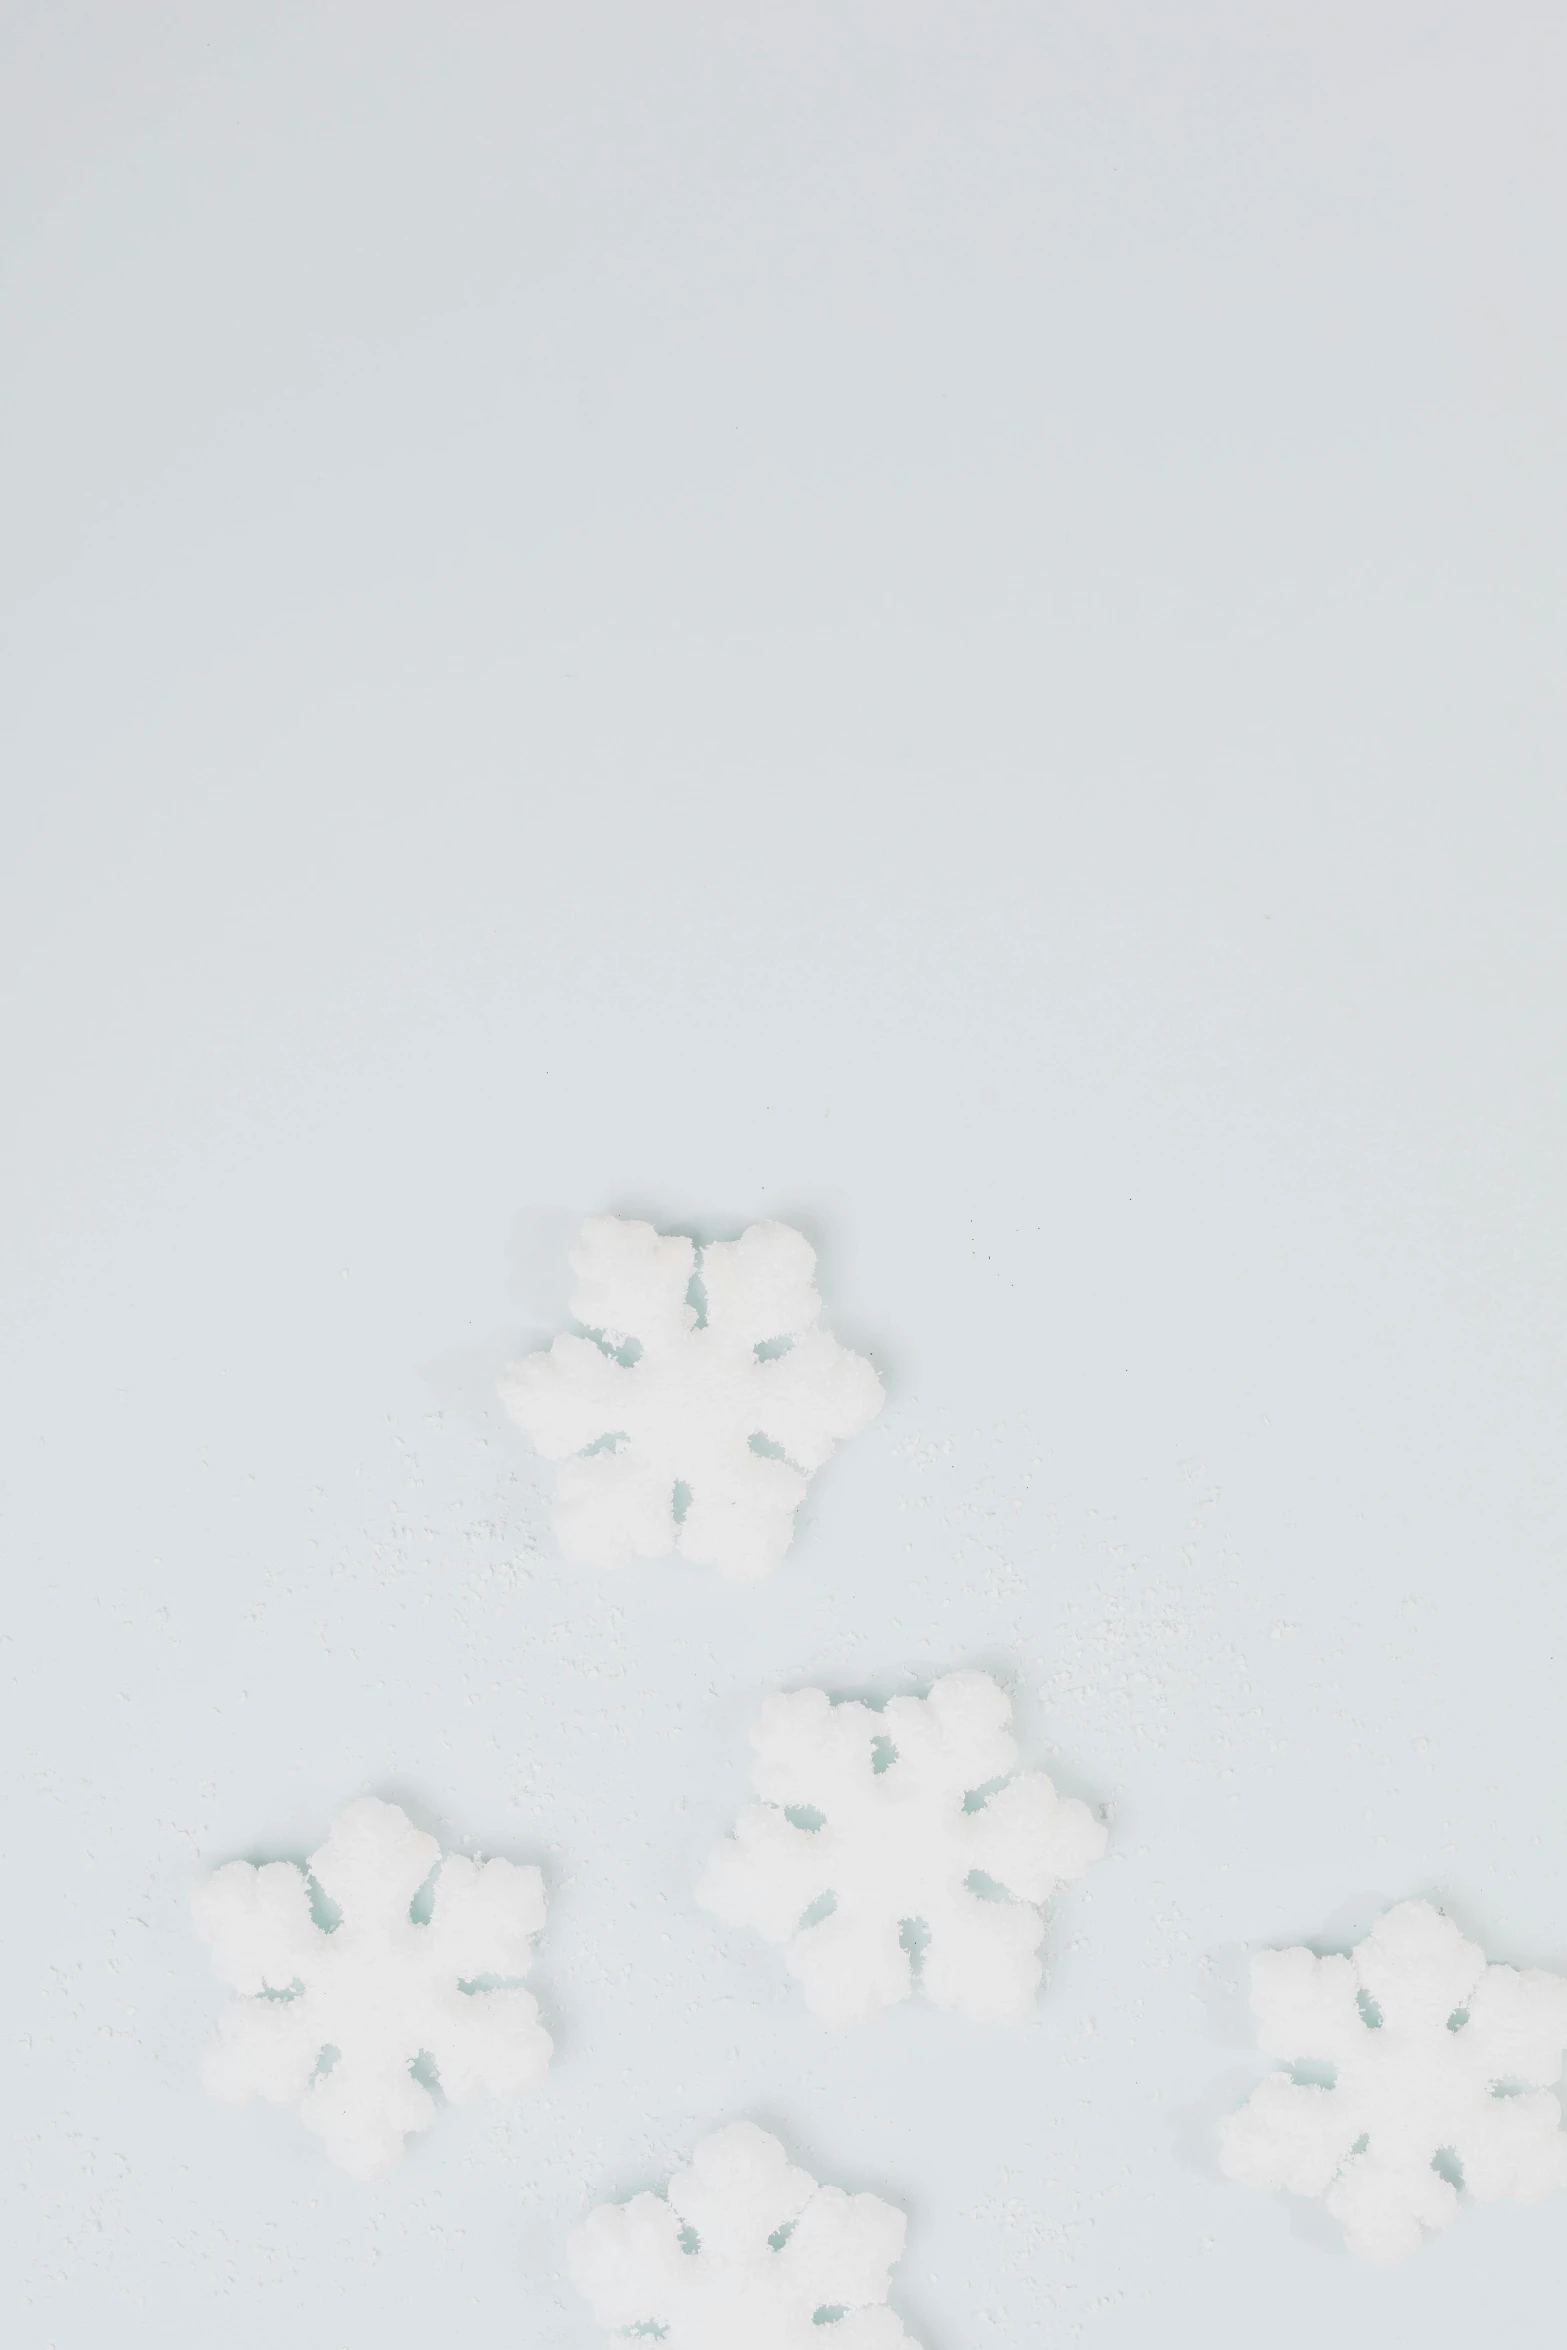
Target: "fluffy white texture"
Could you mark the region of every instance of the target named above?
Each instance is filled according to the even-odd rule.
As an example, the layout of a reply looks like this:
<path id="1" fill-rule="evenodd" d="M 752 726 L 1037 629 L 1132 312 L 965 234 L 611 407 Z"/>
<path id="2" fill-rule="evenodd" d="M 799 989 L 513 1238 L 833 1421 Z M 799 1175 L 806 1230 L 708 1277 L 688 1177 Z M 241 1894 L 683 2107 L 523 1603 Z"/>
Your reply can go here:
<path id="1" fill-rule="evenodd" d="M 801 1233 L 776 1222 L 753 1225 L 737 1241 L 709 1244 L 699 1256 L 706 1320 L 687 1299 L 699 1258 L 692 1240 L 659 1235 L 650 1224 L 605 1216 L 586 1220 L 569 1259 L 578 1279 L 570 1311 L 595 1336 L 559 1335 L 549 1349 L 517 1364 L 501 1383 L 506 1407 L 545 1457 L 559 1463 L 555 1525 L 563 1556 L 577 1565 L 612 1566 L 678 1552 L 738 1580 L 762 1577 L 777 1568 L 788 1548 L 809 1472 L 823 1465 L 836 1443 L 861 1431 L 881 1408 L 882 1388 L 872 1365 L 820 1328 L 814 1252 Z M 690 1496 L 677 1523 L 676 1485 Z"/>
<path id="2" fill-rule="evenodd" d="M 636 2336 L 655 2336 L 670 2350 L 847 2350 L 918 2350 L 897 2315 L 885 2305 L 891 2269 L 903 2250 L 905 2217 L 879 2198 L 819 2185 L 788 2161 L 780 2142 L 752 2123 L 736 2123 L 699 2143 L 688 2168 L 674 2175 L 665 2198 L 643 2192 L 622 2205 L 599 2206 L 570 2238 L 569 2256 L 572 2278 L 600 2324 Z"/>
<path id="3" fill-rule="evenodd" d="M 334 2162 L 358 2178 L 373 2178 L 402 2156 L 405 2133 L 427 2127 L 437 2108 L 409 2067 L 422 2054 L 433 2059 L 445 2096 L 464 2103 L 482 2092 L 514 2098 L 543 2081 L 552 2047 L 532 1996 L 514 1980 L 526 1973 L 546 1914 L 542 1878 L 535 1867 L 452 1856 L 442 1862 L 429 1923 L 414 1924 L 409 1906 L 441 1857 L 439 1846 L 396 1806 L 367 1796 L 344 1808 L 308 1873 L 343 1914 L 331 1932 L 313 1923 L 307 1872 L 295 1864 L 231 1862 L 200 1883 L 192 1897 L 194 1919 L 220 1977 L 243 1995 L 223 2011 L 204 2063 L 205 2085 L 220 2100 L 241 2104 L 258 2095 L 278 2105 L 296 2104 Z M 511 1978 L 500 1988 L 464 1990 L 478 1978 Z"/>
<path id="4" fill-rule="evenodd" d="M 961 1671 L 937 1682 L 926 1699 L 896 1697 L 879 1712 L 857 1701 L 836 1705 L 819 1689 L 770 1697 L 753 1728 L 753 1786 L 764 1800 L 741 1813 L 734 1836 L 713 1850 L 697 1888 L 698 1902 L 728 1923 L 747 1926 L 788 1947 L 786 1962 L 815 2014 L 834 2025 L 860 2021 L 911 1994 L 911 1950 L 928 1934 L 919 1973 L 924 1993 L 939 2007 L 985 2021 L 1018 2022 L 1028 2015 L 1041 1981 L 1042 1903 L 1060 1883 L 1079 1877 L 1105 1849 L 1107 1831 L 1080 1800 L 1059 1798 L 1045 1774 L 1017 1770 L 1008 1696 L 987 1674 Z"/>
<path id="5" fill-rule="evenodd" d="M 1559 2078 L 1567 2039 L 1567 1980 L 1547 1972 L 1493 1965 L 1431 1904 L 1412 1900 L 1391 1910 L 1350 1956 L 1319 1957 L 1303 1947 L 1261 1954 L 1254 1960 L 1252 1996 L 1263 2050 L 1293 2064 L 1333 2068 L 1333 2086 L 1305 2083 L 1275 2072 L 1221 2128 L 1220 2166 L 1238 2184 L 1325 2198 L 1352 2250 L 1375 2264 L 1392 2265 L 1416 2250 L 1424 2229 L 1448 2226 L 1459 2210 L 1456 2188 L 1432 2166 L 1439 2154 L 1458 2160 L 1466 2188 L 1482 2202 L 1510 2195 L 1532 2203 L 1567 2184 L 1567 2146 L 1558 2099 L 1544 2086 Z"/>

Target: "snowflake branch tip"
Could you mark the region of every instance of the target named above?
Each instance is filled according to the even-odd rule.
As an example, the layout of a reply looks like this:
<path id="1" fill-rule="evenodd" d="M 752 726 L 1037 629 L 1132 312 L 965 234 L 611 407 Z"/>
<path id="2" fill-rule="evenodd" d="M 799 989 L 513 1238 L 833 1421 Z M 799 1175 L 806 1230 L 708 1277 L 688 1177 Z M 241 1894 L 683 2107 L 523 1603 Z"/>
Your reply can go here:
<path id="1" fill-rule="evenodd" d="M 570 1308 L 586 1334 L 566 1332 L 506 1373 L 501 1390 L 507 1409 L 544 1457 L 558 1463 L 555 1522 L 562 1555 L 575 1565 L 612 1566 L 678 1553 L 738 1580 L 771 1574 L 787 1552 L 810 1473 L 876 1416 L 884 1395 L 874 1367 L 821 1328 L 814 1253 L 802 1234 L 778 1222 L 753 1225 L 737 1240 L 704 1247 L 636 1221 L 601 1215 L 584 1221 L 569 1260 L 577 1277 Z"/>
<path id="2" fill-rule="evenodd" d="M 887 2300 L 891 2271 L 903 2251 L 904 2215 L 877 2197 L 819 2185 L 789 2160 L 777 2138 L 745 2121 L 703 2139 L 663 2196 L 641 2193 L 625 2204 L 598 2206 L 568 2245 L 571 2276 L 597 2322 L 623 2336 L 655 2338 L 678 2350 L 820 2350 L 827 2311 L 832 2313 L 831 2341 L 843 2350 L 918 2350 Z"/>
<path id="3" fill-rule="evenodd" d="M 1305 1947 L 1260 1954 L 1253 1963 L 1252 2000 L 1263 2050 L 1290 2065 L 1264 2079 L 1247 2104 L 1220 2125 L 1220 2164 L 1227 2177 L 1251 2188 L 1320 2197 L 1343 2226 L 1349 2249 L 1374 2264 L 1395 2265 L 1458 2215 L 1461 2188 L 1482 2203 L 1509 2196 L 1530 2204 L 1567 2185 L 1567 2139 L 1554 2093 L 1567 2045 L 1567 1978 L 1493 1964 L 1433 1905 L 1416 1899 L 1393 1908 L 1351 1955 L 1318 1957 Z M 1331 2074 L 1329 2083 L 1294 2077 L 1307 2064 Z"/>
<path id="4" fill-rule="evenodd" d="M 785 1961 L 813 2013 L 833 2025 L 859 2022 L 910 1996 L 917 1983 L 934 2005 L 985 2022 L 1017 2023 L 1029 2016 L 1042 1979 L 1043 1904 L 1059 1885 L 1081 1876 L 1106 1848 L 1107 1831 L 1082 1801 L 1061 1798 L 1043 1772 L 1018 1772 L 1007 1694 L 988 1674 L 965 1671 L 938 1680 L 926 1698 L 896 1697 L 879 1711 L 857 1701 L 835 1705 L 821 1689 L 769 1697 L 753 1726 L 753 1785 L 760 1800 L 741 1813 L 733 1836 L 713 1849 L 697 1888 L 697 1902 L 729 1925 L 746 1926 L 787 1947 Z"/>
<path id="5" fill-rule="evenodd" d="M 406 2134 L 427 2127 L 437 2107 L 413 2066 L 428 2057 L 447 2099 L 461 2104 L 484 2092 L 513 2099 L 542 2083 L 552 2050 L 534 1999 L 521 1985 L 546 1916 L 540 1870 L 498 1859 L 441 1858 L 440 1847 L 396 1806 L 367 1796 L 347 1806 L 309 1864 L 230 1862 L 194 1888 L 191 1912 L 219 1977 L 240 1994 L 221 2014 L 203 2068 L 212 2095 L 239 2105 L 257 2096 L 279 2105 L 296 2105 L 334 2163 L 359 2178 L 374 2178 L 401 2158 Z M 311 1879 L 341 1915 L 330 1929 L 317 1924 L 310 1901 Z M 428 1923 L 415 1923 L 411 1904 L 439 1864 Z"/>

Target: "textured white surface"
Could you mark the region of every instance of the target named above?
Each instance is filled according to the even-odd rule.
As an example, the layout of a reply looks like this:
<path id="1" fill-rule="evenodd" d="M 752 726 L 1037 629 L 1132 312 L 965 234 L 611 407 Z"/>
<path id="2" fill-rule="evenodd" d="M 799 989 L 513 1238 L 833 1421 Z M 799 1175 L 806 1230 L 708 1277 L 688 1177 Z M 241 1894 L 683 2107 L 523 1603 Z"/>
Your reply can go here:
<path id="1" fill-rule="evenodd" d="M 1353 2251 L 1383 2266 L 1400 2262 L 1420 2245 L 1423 2231 L 1447 2227 L 1459 2214 L 1458 2186 L 1435 2163 L 1456 2160 L 1463 2186 L 1483 2204 L 1508 2196 L 1532 2204 L 1567 2186 L 1567 2146 L 1558 2098 L 1540 2085 L 1559 2081 L 1567 2048 L 1567 1978 L 1493 1964 L 1428 1902 L 1412 1901 L 1393 1908 L 1351 1954 L 1315 1955 L 1306 1947 L 1262 1953 L 1252 1963 L 1252 1998 L 1264 2051 L 1292 2062 L 1328 2066 L 1328 2081 L 1275 2072 L 1220 2129 L 1221 2162 L 1227 2176 L 1244 2186 L 1324 2197 Z"/>
<path id="2" fill-rule="evenodd" d="M 985 2021 L 1018 2023 L 1029 2014 L 1042 1976 L 1043 1903 L 1060 1884 L 1079 1877 L 1104 1852 L 1107 1831 L 1082 1801 L 1059 1798 L 1045 1773 L 1018 1771 L 1009 1697 L 988 1675 L 972 1671 L 938 1679 L 926 1698 L 897 1696 L 878 1710 L 809 1689 L 767 1699 L 751 1732 L 753 1787 L 764 1800 L 741 1813 L 734 1836 L 714 1848 L 697 1887 L 697 1900 L 718 1917 L 787 1945 L 786 1963 L 814 2013 L 833 2025 L 858 2022 L 908 1997 L 916 1980 L 935 2006 Z"/>
<path id="3" fill-rule="evenodd" d="M 6 690 L 0 694 L 0 1699 L 5 2273 L 24 2349 L 601 2348 L 561 2250 L 585 2211 L 663 2182 L 712 2129 L 753 2114 L 811 2174 L 908 2211 L 896 2299 L 924 2350 L 1146 2350 L 1171 2323 L 1215 2350 L 1534 2341 L 1562 2286 L 1556 2210 L 1479 2206 L 1395 2273 L 1354 2261 L 1321 2205 L 1242 2194 L 1219 2174 L 1214 2131 L 1258 2079 L 1246 1956 L 1260 1945 L 1356 1941 L 1400 1899 L 1437 1898 L 1493 1960 L 1567 1971 L 1567 1791 L 1558 1756 L 1567 1615 L 1563 582 L 1563 12 L 1541 0 L 1225 0 L 969 9 L 923 0 L 687 7 L 49 2 L 9 10 L 1 82 Z M 883 1699 L 969 1667 L 1008 1683 L 1023 1755 L 1114 1820 L 1107 1857 L 1058 1903 L 1046 1996 L 1005 2032 L 908 2002 L 865 2031 L 824 2033 L 757 1937 L 719 1934 L 690 1889 L 746 1801 L 746 1728 L 778 1687 Z M 814 1478 L 785 1567 L 744 1588 L 675 1558 L 602 1578 L 559 1561 L 551 1473 L 498 1405 L 501 1371 L 568 1325 L 566 1247 L 602 1211 L 717 1240 L 775 1218 L 812 1240 L 831 1329 L 884 1374 L 884 1412 Z M 292 2113 L 212 2105 L 199 2074 L 217 1995 L 187 1899 L 221 1862 L 301 1854 L 366 1789 L 460 1850 L 542 1865 L 550 1919 L 530 1981 L 556 2052 L 537 2095 L 451 2109 L 369 2188 L 335 2171 Z"/>
<path id="4" fill-rule="evenodd" d="M 840 2350 L 894 2350 L 913 2341 L 887 2300 L 890 2274 L 904 2247 L 904 2214 L 871 2194 L 849 2196 L 791 2165 L 779 2140 L 752 2123 L 736 2123 L 702 2141 L 662 2198 L 645 2192 L 625 2204 L 600 2206 L 571 2238 L 571 2276 L 599 2322 L 623 2336 L 653 2334 L 678 2350 L 817 2350 L 825 2324 Z"/>
<path id="5" fill-rule="evenodd" d="M 563 1556 L 576 1565 L 616 1566 L 673 1552 L 742 1581 L 772 1573 L 787 1551 L 810 1472 L 823 1466 L 837 1443 L 867 1427 L 882 1405 L 882 1387 L 871 1364 L 817 1326 L 822 1304 L 814 1281 L 815 1253 L 802 1234 L 774 1221 L 750 1226 L 735 1242 L 715 1242 L 698 1252 L 690 1241 L 634 1220 L 598 1216 L 585 1221 L 569 1260 L 577 1279 L 570 1310 L 592 1335 L 565 1334 L 509 1371 L 501 1384 L 506 1406 L 546 1459 L 559 1463 L 554 1521 Z"/>
<path id="6" fill-rule="evenodd" d="M 230 1862 L 195 1887 L 191 1910 L 219 1978 L 244 1995 L 223 2010 L 203 2065 L 207 2088 L 224 2102 L 293 2105 L 339 2167 L 364 2180 L 378 2176 L 403 2154 L 405 2135 L 428 2127 L 437 2110 L 429 2089 L 409 2069 L 420 2057 L 433 2060 L 443 2097 L 459 2105 L 484 2092 L 513 2100 L 543 2082 L 552 2048 L 531 1995 L 521 1985 L 546 1916 L 541 1872 L 506 1861 L 449 1857 L 396 1806 L 368 1796 L 346 1806 L 305 1871 L 295 1864 Z M 340 1913 L 327 1931 L 311 1916 L 310 1879 Z M 416 1922 L 410 1910 L 439 1862 L 429 1916 Z"/>

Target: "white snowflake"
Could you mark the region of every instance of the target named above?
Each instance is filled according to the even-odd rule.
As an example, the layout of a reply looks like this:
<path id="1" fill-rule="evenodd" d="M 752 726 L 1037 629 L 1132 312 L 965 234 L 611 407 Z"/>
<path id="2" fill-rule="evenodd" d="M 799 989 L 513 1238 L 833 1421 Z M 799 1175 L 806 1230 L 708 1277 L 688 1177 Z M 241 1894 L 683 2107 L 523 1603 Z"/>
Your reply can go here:
<path id="1" fill-rule="evenodd" d="M 508 1410 L 546 1458 L 559 1462 L 555 1523 L 563 1555 L 573 1563 L 607 1567 L 678 1551 L 735 1579 L 765 1576 L 782 1562 L 809 1473 L 827 1461 L 835 1443 L 861 1431 L 881 1408 L 882 1388 L 872 1365 L 820 1328 L 814 1252 L 801 1234 L 779 1223 L 754 1224 L 737 1241 L 709 1244 L 700 1253 L 688 1238 L 660 1236 L 650 1224 L 604 1216 L 585 1220 L 570 1260 L 578 1279 L 570 1310 L 590 1335 L 565 1334 L 509 1371 L 501 1387 Z"/>
<path id="2" fill-rule="evenodd" d="M 1490 1964 L 1444 1915 L 1425 1901 L 1409 1901 L 1390 1911 L 1351 1955 L 1318 1957 L 1305 1947 L 1264 1953 L 1254 1959 L 1252 1996 L 1262 2048 L 1302 2072 L 1328 2073 L 1326 2081 L 1273 2073 L 1221 2127 L 1220 2164 L 1228 2178 L 1251 2187 L 1325 2198 L 1352 2250 L 1376 2264 L 1395 2264 L 1458 2214 L 1455 2174 L 1480 2202 L 1511 2196 L 1530 2203 L 1567 2184 L 1567 2146 L 1558 2099 L 1544 2086 L 1559 2079 L 1567 2037 L 1567 1980 L 1550 1973 Z"/>
<path id="3" fill-rule="evenodd" d="M 896 1697 L 878 1711 L 858 1701 L 834 1705 L 820 1689 L 770 1697 L 753 1728 L 753 1786 L 764 1800 L 741 1813 L 734 1837 L 714 1848 L 697 1889 L 698 1902 L 729 1924 L 746 1925 L 788 1948 L 786 1962 L 815 2014 L 833 2024 L 859 2021 L 910 1995 L 917 1961 L 922 1989 L 935 2005 L 984 2021 L 1017 2022 L 1027 2016 L 1041 1981 L 1042 1904 L 1058 1884 L 1078 1877 L 1105 1849 L 1107 1831 L 1080 1800 L 1061 1798 L 1040 1771 L 1018 1774 L 1008 1695 L 988 1675 L 971 1671 L 946 1676 L 924 1698 Z"/>
<path id="4" fill-rule="evenodd" d="M 569 2242 L 570 2274 L 600 2324 L 636 2338 L 656 2338 L 670 2350 L 823 2350 L 918 2350 L 897 2315 L 886 2304 L 890 2270 L 901 2255 L 906 2225 L 903 2214 L 871 2194 L 849 2195 L 790 2165 L 779 2141 L 752 2123 L 738 2123 L 701 2141 L 688 2168 L 674 2175 L 666 2199 L 649 2193 L 595 2209 Z"/>
<path id="5" fill-rule="evenodd" d="M 540 1871 L 505 1861 L 449 1857 L 396 1806 L 367 1796 L 348 1805 L 309 1864 L 229 1862 L 195 1888 L 192 1913 L 221 1978 L 244 1995 L 223 2010 L 203 2068 L 206 2086 L 220 2100 L 243 2104 L 256 2094 L 278 2105 L 296 2104 L 334 2162 L 361 2179 L 375 2177 L 402 2156 L 405 2133 L 427 2127 L 437 2108 L 411 2067 L 422 2057 L 432 2060 L 446 2098 L 464 2103 L 483 2091 L 513 2098 L 541 2083 L 552 2051 L 534 2000 L 515 1980 L 527 1972 L 546 1911 Z M 310 1880 L 342 1914 L 329 1930 L 313 1922 Z M 440 1861 L 428 1923 L 415 1923 L 410 1908 Z"/>

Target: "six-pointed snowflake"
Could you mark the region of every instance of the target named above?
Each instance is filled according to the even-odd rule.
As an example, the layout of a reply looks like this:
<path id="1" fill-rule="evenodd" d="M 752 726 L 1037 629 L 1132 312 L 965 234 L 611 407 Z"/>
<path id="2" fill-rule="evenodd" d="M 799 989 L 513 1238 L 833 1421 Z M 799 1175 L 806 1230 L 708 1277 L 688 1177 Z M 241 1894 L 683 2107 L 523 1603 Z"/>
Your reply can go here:
<path id="1" fill-rule="evenodd" d="M 741 1813 L 734 1836 L 713 1850 L 697 1890 L 698 1901 L 721 1918 L 789 1945 L 786 1962 L 814 2012 L 831 2023 L 856 2022 L 910 1995 L 917 1960 L 923 1990 L 935 2005 L 982 2020 L 1016 2022 L 1028 2014 L 1041 1979 L 1042 1904 L 1059 1883 L 1078 1877 L 1105 1848 L 1106 1830 L 1081 1801 L 1060 1798 L 1042 1772 L 1019 1773 L 1007 1694 L 983 1672 L 961 1672 L 936 1682 L 927 1699 L 896 1697 L 880 1711 L 812 1689 L 767 1700 L 753 1729 L 753 1785 L 764 1800 Z"/>
<path id="2" fill-rule="evenodd" d="M 809 1472 L 823 1465 L 837 1442 L 863 1430 L 881 1406 L 882 1389 L 872 1365 L 820 1328 L 814 1252 L 801 1234 L 779 1223 L 754 1224 L 737 1241 L 709 1244 L 700 1254 L 687 1238 L 660 1236 L 650 1224 L 603 1216 L 586 1220 L 570 1260 L 578 1279 L 570 1309 L 591 1335 L 564 1334 L 509 1372 L 501 1387 L 508 1409 L 545 1457 L 560 1463 L 555 1520 L 562 1553 L 575 1564 L 611 1566 L 678 1551 L 735 1579 L 761 1577 L 777 1567 L 788 1548 Z"/>
<path id="3" fill-rule="evenodd" d="M 457 1855 L 442 1861 L 428 1923 L 415 1923 L 410 1908 L 441 1858 L 439 1846 L 396 1806 L 367 1796 L 346 1807 L 306 1871 L 291 1863 L 230 1863 L 202 1882 L 192 1896 L 195 1921 L 221 1978 L 245 1995 L 224 2009 L 204 2067 L 208 2089 L 223 2100 L 242 2104 L 255 2094 L 279 2105 L 296 2103 L 334 2162 L 360 2178 L 374 2177 L 401 2157 L 405 2134 L 428 2126 L 435 2102 L 410 2067 L 423 2056 L 433 2060 L 444 2095 L 461 2103 L 484 2091 L 512 2098 L 542 2082 L 552 2049 L 533 1999 L 515 1980 L 526 1973 L 546 1910 L 540 1871 L 496 1858 L 481 1864 Z M 313 1922 L 310 1879 L 342 1915 L 329 1931 Z"/>
<path id="4" fill-rule="evenodd" d="M 753 2124 L 738 2123 L 700 2142 L 688 2168 L 674 2175 L 665 2198 L 642 2192 L 623 2205 L 600 2205 L 574 2234 L 568 2251 L 573 2279 L 599 2323 L 634 2337 L 656 2338 L 670 2350 L 855 2350 L 918 2350 L 897 2316 L 886 2304 L 890 2271 L 903 2251 L 904 2215 L 876 2197 L 820 2185 L 789 2163 L 780 2142 Z"/>
<path id="5" fill-rule="evenodd" d="M 1567 2148 L 1558 2100 L 1545 2085 L 1559 2078 L 1567 2039 L 1567 1980 L 1546 1972 L 1493 1965 L 1431 1904 L 1411 1900 L 1391 1910 L 1351 1955 L 1318 1957 L 1303 1947 L 1261 1954 L 1254 1960 L 1252 1997 L 1262 2049 L 1297 2068 L 1331 2072 L 1327 2083 L 1275 2072 L 1221 2128 L 1221 2165 L 1229 2178 L 1256 2188 L 1325 2197 L 1352 2249 L 1374 2263 L 1396 2263 L 1458 2214 L 1455 2177 L 1481 2202 L 1512 2196 L 1530 2203 L 1567 2184 Z"/>

